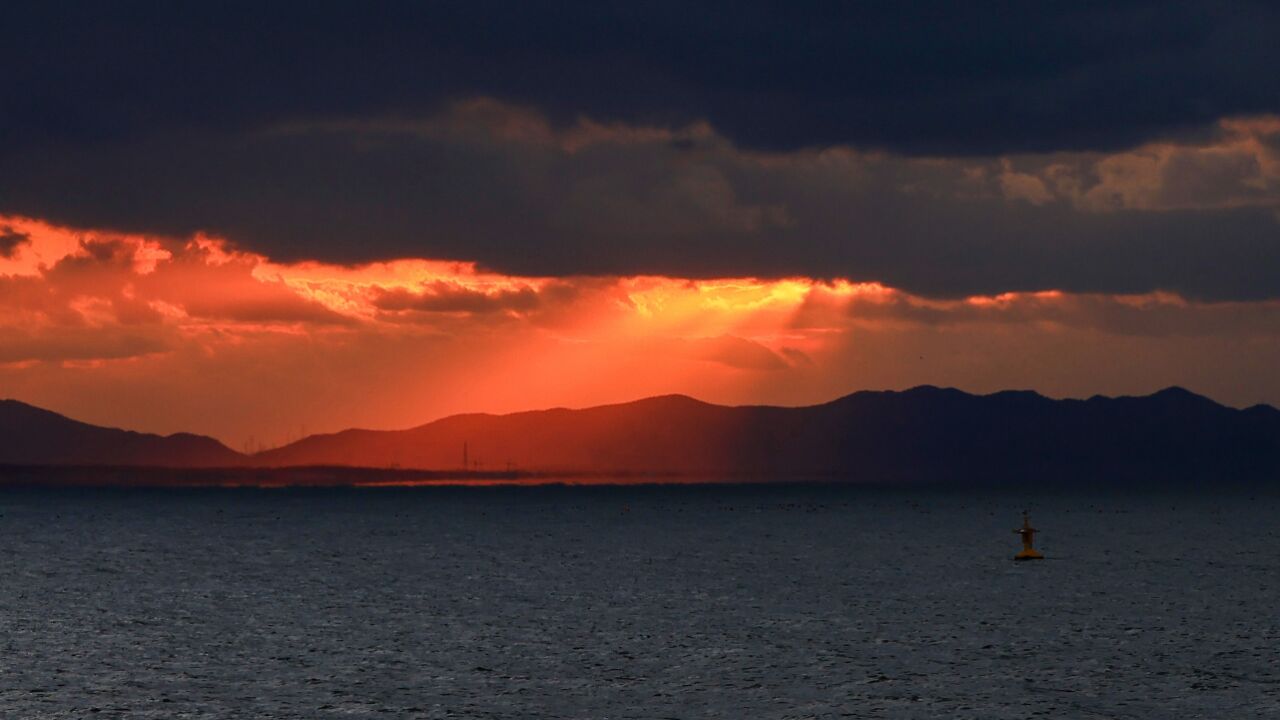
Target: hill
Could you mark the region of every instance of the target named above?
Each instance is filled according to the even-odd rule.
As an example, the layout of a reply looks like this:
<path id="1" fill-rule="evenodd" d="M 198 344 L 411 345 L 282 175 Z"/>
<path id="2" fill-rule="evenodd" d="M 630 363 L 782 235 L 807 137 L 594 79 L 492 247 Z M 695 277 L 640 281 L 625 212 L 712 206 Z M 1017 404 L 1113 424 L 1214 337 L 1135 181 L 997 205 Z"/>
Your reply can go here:
<path id="1" fill-rule="evenodd" d="M 0 400 L 0 465 L 58 465 L 193 467 L 224 467 L 244 465 L 246 458 L 212 438 L 185 433 L 163 436 L 95 426 L 70 419 L 56 413 L 13 400 Z"/>
<path id="2" fill-rule="evenodd" d="M 1008 391 L 983 396 L 926 386 L 901 392 L 859 392 L 822 405 L 800 408 L 715 406 L 682 396 L 667 396 L 579 410 L 557 409 L 500 415 L 458 415 L 403 431 L 353 430 L 311 437 L 252 457 L 252 463 L 265 466 L 330 465 L 447 469 L 462 467 L 464 448 L 471 468 L 578 474 L 723 475 L 751 477 L 837 477 L 871 481 L 914 481 L 1124 478 L 1135 479 L 1280 479 L 1280 411 L 1264 405 L 1238 411 L 1176 387 L 1147 396 L 1055 401 L 1032 392 Z"/>
<path id="3" fill-rule="evenodd" d="M 749 479 L 835 478 L 859 482 L 1091 482 L 1267 481 L 1280 479 L 1280 411 L 1265 405 L 1236 410 L 1176 387 L 1147 396 L 1055 401 L 1032 392 L 1008 391 L 983 396 L 924 386 L 900 392 L 860 392 L 820 405 L 796 408 L 760 406 L 725 407 L 675 395 L 576 410 L 556 409 L 498 415 L 462 414 L 401 431 L 352 430 L 308 437 L 284 447 L 246 457 L 207 437 L 182 433 L 164 437 L 90 425 L 12 400 L 0 401 L 0 466 L 99 466 L 167 468 L 232 468 L 232 474 L 175 474 L 171 483 L 152 472 L 144 484 L 269 484 L 346 483 L 354 476 L 344 468 L 380 468 L 385 473 L 422 470 L 432 478 L 464 472 L 476 477 L 555 475 L 730 477 Z M 336 468 L 317 481 L 314 472 L 279 473 L 279 468 Z M 121 484 L 118 475 L 103 475 L 103 484 Z M 42 482 L 27 472 L 21 482 Z M 75 482 L 63 472 L 58 482 Z"/>

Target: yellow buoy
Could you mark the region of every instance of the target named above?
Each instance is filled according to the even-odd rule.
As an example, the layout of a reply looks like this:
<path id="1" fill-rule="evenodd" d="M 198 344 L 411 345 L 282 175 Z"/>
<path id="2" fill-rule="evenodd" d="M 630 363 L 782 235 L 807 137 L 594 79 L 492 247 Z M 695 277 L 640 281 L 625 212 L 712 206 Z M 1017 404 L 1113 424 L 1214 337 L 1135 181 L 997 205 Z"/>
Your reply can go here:
<path id="1" fill-rule="evenodd" d="M 1023 511 L 1023 523 L 1022 527 L 1014 530 L 1013 532 L 1020 535 L 1023 546 L 1022 551 L 1017 554 L 1014 559 L 1019 561 L 1024 560 L 1043 559 L 1043 555 L 1034 549 L 1033 544 L 1034 536 L 1037 530 L 1030 525 L 1027 511 Z"/>

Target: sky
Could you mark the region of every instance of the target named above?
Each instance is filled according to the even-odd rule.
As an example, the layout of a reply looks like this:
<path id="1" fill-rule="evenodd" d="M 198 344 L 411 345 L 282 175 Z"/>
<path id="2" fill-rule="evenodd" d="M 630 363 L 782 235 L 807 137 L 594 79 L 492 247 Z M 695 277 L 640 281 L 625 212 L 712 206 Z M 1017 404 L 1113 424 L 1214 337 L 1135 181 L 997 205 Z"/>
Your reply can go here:
<path id="1" fill-rule="evenodd" d="M 820 6 L 797 3 L 309 3 L 305 10 L 282 3 L 51 2 L 4 8 L 0 80 L 0 394 L 96 423 L 154 432 L 197 431 L 249 450 L 344 427 L 404 428 L 457 412 L 577 407 L 676 392 L 726 404 L 814 404 L 858 390 L 933 384 L 982 393 L 1017 387 L 1057 397 L 1140 394 L 1177 384 L 1231 405 L 1280 404 L 1280 72 L 1280 9 L 1266 3 L 899 3 Z"/>

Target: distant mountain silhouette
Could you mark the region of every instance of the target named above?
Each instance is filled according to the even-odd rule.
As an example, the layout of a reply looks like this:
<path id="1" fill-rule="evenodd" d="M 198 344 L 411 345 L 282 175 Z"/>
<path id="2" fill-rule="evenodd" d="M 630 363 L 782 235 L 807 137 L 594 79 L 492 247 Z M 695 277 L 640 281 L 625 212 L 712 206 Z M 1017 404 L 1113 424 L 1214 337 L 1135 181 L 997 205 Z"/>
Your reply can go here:
<path id="1" fill-rule="evenodd" d="M 838 477 L 858 481 L 974 481 L 1126 479 L 1157 482 L 1166 479 L 1280 479 L 1280 411 L 1265 405 L 1237 411 L 1177 387 L 1146 396 L 1057 401 L 1029 391 L 1007 391 L 979 397 L 956 390 L 924 386 L 901 392 L 859 392 L 822 405 L 801 408 L 716 406 L 678 395 L 578 410 L 558 409 L 501 415 L 462 414 L 404 431 L 351 430 L 329 435 L 317 435 L 252 457 L 253 464 L 269 466 L 330 465 L 448 469 L 462 466 L 464 442 L 473 469 L 498 470 L 511 466 L 523 471 L 615 474 L 733 475 L 765 477 Z"/>
<path id="2" fill-rule="evenodd" d="M 53 412 L 12 400 L 0 400 L 0 465 L 84 465 L 189 467 L 225 467 L 245 464 L 246 458 L 211 438 L 185 433 L 162 436 L 95 426 L 73 420 Z"/>
<path id="3" fill-rule="evenodd" d="M 286 446 L 246 457 L 207 437 L 185 434 L 164 437 L 90 426 L 16 401 L 0 401 L 0 465 L 96 465 L 207 468 L 359 467 L 461 471 L 465 449 L 471 472 L 532 474 L 730 476 L 749 478 L 833 478 L 871 482 L 1131 482 L 1280 480 L 1280 410 L 1261 405 L 1238 411 L 1176 387 L 1147 396 L 1056 401 L 1025 390 L 978 396 L 955 390 L 924 386 L 901 392 L 859 392 L 822 405 L 797 408 L 758 406 L 724 407 L 674 395 L 578 410 L 556 409 L 500 415 L 466 414 L 399 431 L 352 430 L 308 437 Z M 248 469 L 218 479 L 217 483 L 291 483 L 291 477 Z"/>

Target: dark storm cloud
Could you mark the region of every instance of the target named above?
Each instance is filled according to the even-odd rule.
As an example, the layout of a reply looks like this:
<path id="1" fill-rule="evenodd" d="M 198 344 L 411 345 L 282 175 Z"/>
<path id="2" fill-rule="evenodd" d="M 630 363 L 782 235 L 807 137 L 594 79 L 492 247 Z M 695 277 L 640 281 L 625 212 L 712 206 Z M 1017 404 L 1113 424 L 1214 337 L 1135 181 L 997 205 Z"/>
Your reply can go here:
<path id="1" fill-rule="evenodd" d="M 1280 177 L 1280 159 L 1262 150 L 1253 136 L 1228 140 L 1255 154 L 1242 178 L 1238 196 L 1215 191 L 1200 205 L 1161 190 L 1161 183 L 1194 187 L 1195 171 L 1221 176 L 1218 165 L 1187 160 L 1200 155 L 1224 157 L 1234 145 L 1181 146 L 1116 155 L 1024 156 L 1016 166 L 998 161 L 915 159 L 837 149 L 813 153 L 761 154 L 744 152 L 704 126 L 673 132 L 589 125 L 556 132 L 535 113 L 478 101 L 427 121 L 299 126 L 240 136 L 182 135 L 80 151 L 43 152 L 12 177 L 0 171 L 0 199 L 23 213 L 82 225 L 183 236 L 205 230 L 281 260 L 317 259 L 346 263 L 408 256 L 474 260 L 500 272 L 531 275 L 656 273 L 676 276 L 801 275 L 878 281 L 922 295 L 945 296 L 1054 288 L 1071 291 L 1139 293 L 1163 288 L 1196 298 L 1245 299 L 1280 296 Z"/>
<path id="2" fill-rule="evenodd" d="M 287 4 L 285 3 L 35 3 L 3 10 L 0 73 L 0 211 L 79 226 L 184 236 L 203 230 L 279 260 L 317 259 L 349 263 L 408 256 L 474 260 L 499 271 L 539 275 L 664 273 L 677 276 L 802 275 L 875 280 L 931 297 L 1051 288 L 1097 292 L 1172 290 L 1197 298 L 1280 297 L 1280 173 L 1275 130 L 1225 132 L 1219 118 L 1280 111 L 1279 10 L 1264 4 L 1048 3 L 847 4 L 815 10 L 791 4 L 561 3 L 549 9 L 519 3 Z M 1174 152 L 1122 153 L 1154 138 L 1173 139 Z"/>
<path id="3" fill-rule="evenodd" d="M 172 131 L 245 129 L 296 119 L 421 114 L 456 99 L 482 95 L 533 106 L 562 122 L 584 114 L 600 120 L 672 126 L 705 119 L 742 148 L 779 149 L 845 144 L 911 153 L 973 154 L 1124 147 L 1160 134 L 1194 130 L 1221 116 L 1280 111 L 1280 11 L 1274 4 L 1197 2 L 983 3 L 558 2 L 550 3 L 464 1 L 419 3 L 79 2 L 8 3 L 0 20 L 6 29 L 0 48 L 0 149 L 35 143 L 104 142 Z"/>

